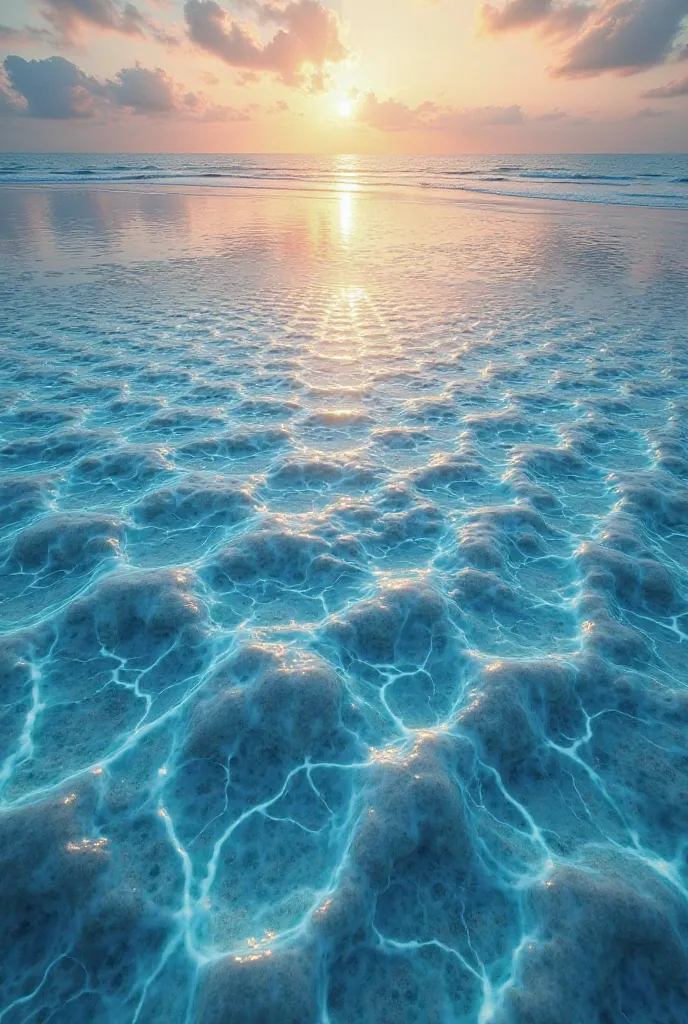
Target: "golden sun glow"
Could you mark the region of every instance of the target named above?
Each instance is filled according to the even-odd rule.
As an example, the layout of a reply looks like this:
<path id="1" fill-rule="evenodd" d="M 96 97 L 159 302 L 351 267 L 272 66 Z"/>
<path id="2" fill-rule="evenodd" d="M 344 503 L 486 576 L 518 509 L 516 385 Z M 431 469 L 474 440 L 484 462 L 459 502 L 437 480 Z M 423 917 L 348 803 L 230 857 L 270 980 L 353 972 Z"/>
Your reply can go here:
<path id="1" fill-rule="evenodd" d="M 354 109 L 352 101 L 348 97 L 340 100 L 337 106 L 337 111 L 340 117 L 344 119 L 348 119 L 352 116 Z"/>

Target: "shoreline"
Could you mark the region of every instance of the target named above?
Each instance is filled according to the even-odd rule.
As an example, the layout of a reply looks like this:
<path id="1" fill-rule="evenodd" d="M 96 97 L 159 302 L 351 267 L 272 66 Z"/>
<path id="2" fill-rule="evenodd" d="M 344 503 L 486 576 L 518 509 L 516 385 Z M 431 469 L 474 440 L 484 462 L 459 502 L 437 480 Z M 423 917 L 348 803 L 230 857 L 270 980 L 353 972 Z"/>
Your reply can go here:
<path id="1" fill-rule="evenodd" d="M 260 195 L 288 195 L 301 199 L 320 199 L 339 201 L 344 197 L 371 200 L 402 201 L 409 204 L 442 203 L 453 206 L 458 203 L 473 207 L 503 206 L 515 212 L 532 213 L 550 213 L 553 209 L 574 211 L 582 207 L 599 210 L 657 214 L 664 213 L 688 216 L 688 206 L 684 207 L 602 201 L 587 198 L 565 197 L 539 197 L 456 188 L 446 189 L 431 186 L 424 188 L 415 185 L 332 187 L 289 186 L 251 184 L 223 185 L 174 185 L 163 182 L 157 183 L 92 181 L 42 182 L 14 182 L 0 181 L 0 191 L 38 191 L 61 192 L 72 191 L 137 195 L 165 195 L 201 198 L 229 198 L 239 194 L 254 198 Z"/>

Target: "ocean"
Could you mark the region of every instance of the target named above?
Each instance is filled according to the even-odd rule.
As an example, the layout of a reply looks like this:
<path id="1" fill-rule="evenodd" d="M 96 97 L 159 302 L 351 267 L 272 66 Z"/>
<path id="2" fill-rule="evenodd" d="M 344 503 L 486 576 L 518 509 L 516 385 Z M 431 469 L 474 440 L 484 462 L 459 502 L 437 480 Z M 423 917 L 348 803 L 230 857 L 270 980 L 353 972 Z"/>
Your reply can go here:
<path id="1" fill-rule="evenodd" d="M 310 158 L 4 155 L 0 163 L 0 909 L 0 1021 L 10 1024 L 676 1024 L 688 1019 L 688 157 Z"/>
<path id="2" fill-rule="evenodd" d="M 116 183 L 178 186 L 282 188 L 330 191 L 348 183 L 360 190 L 373 191 L 417 189 L 628 205 L 688 209 L 688 157 L 684 155 L 520 156 L 450 156 L 440 157 L 372 156 L 177 155 L 123 154 L 0 154 L 0 182 L 47 184 L 71 182 Z"/>

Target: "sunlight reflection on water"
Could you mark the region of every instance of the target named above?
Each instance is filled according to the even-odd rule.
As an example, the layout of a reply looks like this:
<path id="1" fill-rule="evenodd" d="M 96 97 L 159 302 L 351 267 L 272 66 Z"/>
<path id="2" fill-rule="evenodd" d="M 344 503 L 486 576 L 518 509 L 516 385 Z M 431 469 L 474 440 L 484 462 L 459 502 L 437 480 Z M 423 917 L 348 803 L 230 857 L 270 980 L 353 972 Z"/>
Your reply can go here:
<path id="1" fill-rule="evenodd" d="M 0 188 L 4 391 L 0 408 L 0 670 L 3 682 L 0 854 L 4 877 L 3 1000 L 11 1022 L 68 1013 L 73 1023 L 332 1024 L 439 1021 L 455 1024 L 615 1020 L 618 1007 L 638 1024 L 683 1020 L 688 1012 L 685 821 L 688 396 L 686 215 L 675 213 L 372 197 L 359 191 L 356 159 L 344 159 L 330 195 Z"/>

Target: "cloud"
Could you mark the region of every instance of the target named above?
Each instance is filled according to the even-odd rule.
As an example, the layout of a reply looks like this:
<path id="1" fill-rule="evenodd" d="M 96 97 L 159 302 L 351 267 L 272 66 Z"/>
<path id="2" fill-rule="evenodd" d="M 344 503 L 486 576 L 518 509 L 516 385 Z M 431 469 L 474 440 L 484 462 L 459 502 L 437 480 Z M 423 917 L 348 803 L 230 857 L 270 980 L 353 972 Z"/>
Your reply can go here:
<path id="1" fill-rule="evenodd" d="M 62 57 L 55 56 L 42 60 L 26 60 L 14 54 L 5 59 L 3 66 L 11 92 L 11 99 L 18 104 L 17 108 L 29 117 L 47 119 L 68 119 L 93 117 L 97 111 L 97 105 L 104 92 L 99 82 Z"/>
<path id="2" fill-rule="evenodd" d="M 440 113 L 432 123 L 432 127 L 450 131 L 473 131 L 494 126 L 512 126 L 521 124 L 526 120 L 522 109 L 519 104 L 508 106 L 491 106 L 453 110 L 448 110 Z"/>
<path id="3" fill-rule="evenodd" d="M 670 56 L 680 34 L 683 22 L 688 15 L 688 0 L 604 0 L 554 72 L 557 77 L 590 77 L 609 71 L 625 74 L 633 74 L 662 63 Z"/>
<path id="4" fill-rule="evenodd" d="M 509 0 L 501 7 L 496 7 L 490 3 L 485 3 L 480 10 L 480 23 L 487 32 L 494 35 L 536 27 L 542 34 L 568 34 L 579 29 L 581 25 L 593 11 L 593 7 L 587 3 L 570 0 L 563 2 L 559 0 Z"/>
<path id="5" fill-rule="evenodd" d="M 363 124 L 384 132 L 429 130 L 453 133 L 473 133 L 493 126 L 520 125 L 525 119 L 522 108 L 516 104 L 507 107 L 493 106 L 460 109 L 440 106 L 428 101 L 414 108 L 392 98 L 380 101 L 374 92 L 369 92 L 360 100 L 356 118 Z"/>
<path id="6" fill-rule="evenodd" d="M 283 5 L 270 2 L 244 4 L 251 8 L 260 22 L 278 25 L 277 33 L 266 43 L 262 43 L 256 23 L 235 20 L 214 0 L 185 0 L 184 11 L 189 38 L 200 48 L 218 57 L 226 63 L 251 73 L 272 72 L 288 85 L 300 85 L 308 81 L 317 92 L 325 87 L 325 73 L 328 65 L 342 61 L 348 55 L 340 33 L 341 27 L 337 15 L 318 0 L 294 0 Z"/>
<path id="7" fill-rule="evenodd" d="M 688 0 L 599 0 L 595 3 L 591 0 L 507 0 L 498 7 L 488 1 L 480 8 L 480 21 L 483 29 L 492 35 L 531 29 L 542 34 L 571 40 L 568 50 L 553 68 L 553 76 L 572 78 L 597 76 L 603 73 L 634 74 L 672 59 L 686 59 L 688 47 L 677 49 L 684 21 L 688 16 Z"/>
<path id="8" fill-rule="evenodd" d="M 365 96 L 357 112 L 358 119 L 363 123 L 384 132 L 405 131 L 428 127 L 427 113 L 429 113 L 428 108 L 432 106 L 432 111 L 437 110 L 431 105 L 424 105 L 420 107 L 412 108 L 402 102 L 391 98 L 380 101 L 374 92 L 369 92 Z"/>
<path id="9" fill-rule="evenodd" d="M 139 65 L 122 69 L 110 80 L 101 80 L 86 74 L 74 64 L 60 56 L 28 61 L 16 55 L 6 57 L 3 66 L 7 84 L 4 90 L 0 79 L 0 104 L 4 111 L 31 118 L 51 120 L 62 120 L 115 117 L 125 115 L 171 116 L 201 121 L 249 120 L 249 115 L 245 111 L 210 103 L 203 94 L 188 91 L 161 68 L 148 69 Z"/>
<path id="10" fill-rule="evenodd" d="M 148 36 L 165 45 L 172 46 L 178 44 L 179 40 L 163 26 L 144 13 L 133 3 L 128 0 L 44 0 L 44 5 L 41 10 L 42 15 L 54 30 L 54 36 L 63 46 L 72 46 L 79 42 L 87 29 L 117 33 L 125 36 L 138 37 Z"/>
<path id="11" fill-rule="evenodd" d="M 14 46 L 26 43 L 33 43 L 45 41 L 51 41 L 54 39 L 53 34 L 50 30 L 44 28 L 29 26 L 18 28 L 0 24 L 0 43 L 8 43 Z"/>
<path id="12" fill-rule="evenodd" d="M 555 122 L 569 119 L 571 115 L 565 111 L 558 108 L 552 110 L 532 118 L 532 120 L 546 122 Z"/>
<path id="13" fill-rule="evenodd" d="M 120 70 L 108 87 L 108 96 L 117 106 L 129 108 L 133 112 L 138 114 L 149 113 L 168 113 L 178 110 L 184 101 L 180 100 L 179 89 L 172 78 L 161 68 L 150 69 L 139 66 Z M 186 105 L 193 106 L 193 101 Z"/>
<path id="14" fill-rule="evenodd" d="M 145 17 L 133 3 L 127 2 L 121 3 L 116 0 L 46 0 L 41 13 L 65 42 L 72 42 L 79 38 L 84 27 L 93 27 L 132 36 L 143 35 L 147 22 Z"/>
<path id="15" fill-rule="evenodd" d="M 0 65 L 0 117 L 8 116 L 18 113 L 16 99 L 11 92 L 11 87 L 2 65 Z"/>
<path id="16" fill-rule="evenodd" d="M 118 72 L 114 80 L 107 83 L 106 88 L 108 99 L 118 107 L 125 108 L 136 115 L 174 114 L 202 121 L 230 121 L 249 120 L 249 114 L 231 107 L 208 104 L 203 94 L 187 91 L 173 80 L 163 68 L 149 69 L 138 65 Z"/>
<path id="17" fill-rule="evenodd" d="M 665 99 L 686 96 L 688 96 L 688 77 L 679 80 L 675 80 L 663 86 L 652 89 L 642 94 L 642 98 Z"/>
<path id="18" fill-rule="evenodd" d="M 652 119 L 666 116 L 667 112 L 666 110 L 662 110 L 650 107 L 645 107 L 637 110 L 633 116 L 632 114 L 633 119 Z"/>

